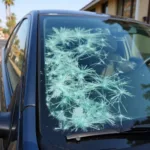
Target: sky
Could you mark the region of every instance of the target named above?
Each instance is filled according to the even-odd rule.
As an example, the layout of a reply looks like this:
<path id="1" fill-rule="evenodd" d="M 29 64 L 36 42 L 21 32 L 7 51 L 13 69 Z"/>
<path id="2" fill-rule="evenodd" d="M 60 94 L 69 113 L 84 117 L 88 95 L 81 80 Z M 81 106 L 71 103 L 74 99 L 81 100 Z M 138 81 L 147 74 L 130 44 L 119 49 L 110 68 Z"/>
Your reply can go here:
<path id="1" fill-rule="evenodd" d="M 17 22 L 25 15 L 32 10 L 49 9 L 55 9 L 72 10 L 78 10 L 82 8 L 84 6 L 92 0 L 15 0 L 15 5 L 11 7 L 11 12 L 16 14 L 17 18 Z M 6 20 L 5 7 L 1 0 L 0 1 L 0 19 L 2 20 L 2 24 L 4 27 Z"/>

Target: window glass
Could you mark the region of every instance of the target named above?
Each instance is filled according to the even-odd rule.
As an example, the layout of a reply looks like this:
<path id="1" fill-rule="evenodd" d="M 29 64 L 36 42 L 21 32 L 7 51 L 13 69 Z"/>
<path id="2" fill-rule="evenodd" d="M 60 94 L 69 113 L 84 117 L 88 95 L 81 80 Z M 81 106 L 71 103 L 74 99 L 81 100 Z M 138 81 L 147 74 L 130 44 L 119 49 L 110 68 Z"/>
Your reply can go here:
<path id="1" fill-rule="evenodd" d="M 108 14 L 108 2 L 107 2 L 103 4 L 102 7 L 102 12 L 106 14 Z"/>
<path id="2" fill-rule="evenodd" d="M 136 4 L 136 0 L 118 0 L 118 2 L 117 15 L 126 17 L 130 18 L 129 17 L 135 18 L 135 14 Z"/>
<path id="3" fill-rule="evenodd" d="M 8 50 L 10 46 L 16 32 L 19 26 L 20 25 L 17 25 L 11 35 L 11 37 L 10 37 L 6 47 L 6 50 Z"/>
<path id="4" fill-rule="evenodd" d="M 118 0 L 118 6 L 117 15 L 122 16 L 123 3 L 123 0 Z"/>
<path id="5" fill-rule="evenodd" d="M 123 15 L 125 17 L 130 17 L 131 11 L 131 0 L 124 0 L 124 4 Z"/>
<path id="6" fill-rule="evenodd" d="M 135 18 L 135 14 L 136 6 L 136 0 L 133 0 L 133 7 L 132 14 L 132 18 Z"/>
<path id="7" fill-rule="evenodd" d="M 54 145 L 59 145 L 68 149 L 81 149 L 88 150 L 92 148 L 84 145 L 87 139 L 83 142 L 75 143 L 67 142 L 65 137 L 68 135 L 73 134 L 97 131 L 110 128 L 119 128 L 118 130 L 130 128 L 133 125 L 139 124 L 143 122 L 150 122 L 150 78 L 149 80 L 150 72 L 149 68 L 150 60 L 150 53 L 149 49 L 150 45 L 150 28 L 141 24 L 125 21 L 92 17 L 60 16 L 42 16 L 40 28 L 40 66 L 40 78 L 39 82 L 40 86 L 40 96 L 39 113 L 40 130 L 45 141 L 50 139 L 50 141 Z M 103 145 L 100 139 L 96 144 L 96 139 L 88 142 L 92 142 L 99 147 Z M 101 149 L 112 149 L 112 147 L 119 149 L 116 144 L 111 147 L 107 146 Z"/>
<path id="8" fill-rule="evenodd" d="M 24 20 L 16 35 L 15 36 L 9 52 L 8 55 L 7 62 L 7 66 L 9 74 L 11 84 L 13 91 L 14 91 L 21 75 L 22 65 L 23 65 L 24 57 L 25 47 L 26 41 L 28 30 L 28 20 L 26 20 L 28 19 Z"/>

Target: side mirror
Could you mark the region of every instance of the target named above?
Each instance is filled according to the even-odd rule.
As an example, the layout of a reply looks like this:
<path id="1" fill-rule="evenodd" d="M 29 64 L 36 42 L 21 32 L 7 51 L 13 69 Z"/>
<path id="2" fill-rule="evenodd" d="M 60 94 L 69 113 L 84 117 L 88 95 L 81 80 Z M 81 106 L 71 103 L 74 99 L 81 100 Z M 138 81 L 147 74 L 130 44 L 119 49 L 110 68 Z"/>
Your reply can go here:
<path id="1" fill-rule="evenodd" d="M 4 138 L 2 139 L 8 138 L 10 132 L 11 126 L 11 112 L 0 112 L 0 138 Z"/>

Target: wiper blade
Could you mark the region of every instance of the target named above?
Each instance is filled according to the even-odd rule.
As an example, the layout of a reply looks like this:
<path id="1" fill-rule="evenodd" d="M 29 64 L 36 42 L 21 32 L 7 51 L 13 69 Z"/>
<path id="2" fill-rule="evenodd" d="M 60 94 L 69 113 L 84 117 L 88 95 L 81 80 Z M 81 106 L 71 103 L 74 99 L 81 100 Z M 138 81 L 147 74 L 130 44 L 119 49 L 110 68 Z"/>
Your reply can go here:
<path id="1" fill-rule="evenodd" d="M 72 140 L 76 139 L 74 140 L 79 141 L 83 138 L 90 137 L 103 136 L 108 135 L 112 136 L 110 135 L 117 135 L 115 136 L 123 134 L 140 133 L 150 132 L 150 124 L 144 124 L 142 125 L 136 125 L 129 129 L 122 129 L 124 130 L 117 129 L 119 130 L 115 129 L 106 129 L 94 132 L 77 133 L 75 134 L 67 135 L 66 138 L 68 140 Z"/>
<path id="2" fill-rule="evenodd" d="M 66 137 L 67 140 L 71 140 L 76 139 L 78 141 L 80 141 L 82 137 L 83 138 L 88 137 L 92 137 L 104 135 L 109 135 L 120 134 L 120 131 L 113 129 L 106 129 L 104 130 L 99 131 L 95 132 L 92 132 L 80 133 L 68 135 Z"/>
<path id="3" fill-rule="evenodd" d="M 134 125 L 132 128 L 132 130 L 144 130 L 145 131 L 150 130 L 150 124 L 143 124 L 139 125 Z"/>

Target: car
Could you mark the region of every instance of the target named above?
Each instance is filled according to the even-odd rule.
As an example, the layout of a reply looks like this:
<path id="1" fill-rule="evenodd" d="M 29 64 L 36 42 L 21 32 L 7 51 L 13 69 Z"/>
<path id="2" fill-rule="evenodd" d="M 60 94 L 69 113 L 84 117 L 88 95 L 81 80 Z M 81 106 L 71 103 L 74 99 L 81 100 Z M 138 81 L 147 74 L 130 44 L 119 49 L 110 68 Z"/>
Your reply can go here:
<path id="1" fill-rule="evenodd" d="M 2 143 L 4 149 L 13 150 L 91 150 L 149 150 L 150 146 L 150 48 L 150 25 L 127 18 L 123 18 L 104 14 L 97 14 L 93 12 L 56 10 L 40 10 L 38 11 L 33 11 L 26 15 L 16 26 L 2 51 L 2 59 L 0 99 L 1 112 L 0 113 L 0 136 Z"/>

